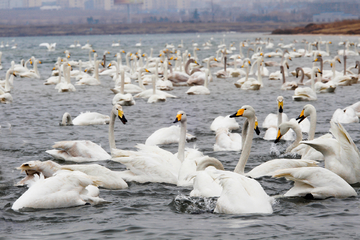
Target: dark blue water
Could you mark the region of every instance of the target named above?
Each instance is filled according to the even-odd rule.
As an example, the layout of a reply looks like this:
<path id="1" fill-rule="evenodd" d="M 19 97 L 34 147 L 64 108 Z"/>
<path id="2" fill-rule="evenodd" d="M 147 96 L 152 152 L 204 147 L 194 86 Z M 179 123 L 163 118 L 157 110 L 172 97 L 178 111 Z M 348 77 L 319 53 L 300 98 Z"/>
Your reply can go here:
<path id="1" fill-rule="evenodd" d="M 130 183 L 128 189 L 116 190 L 101 189 L 100 196 L 111 202 L 103 205 L 19 212 L 11 210 L 12 203 L 27 189 L 13 185 L 24 177 L 16 168 L 24 162 L 31 160 L 48 160 L 53 158 L 45 153 L 58 140 L 90 140 L 100 145 L 109 153 L 107 125 L 60 127 L 59 122 L 64 112 L 69 112 L 74 116 L 86 111 L 93 111 L 110 114 L 113 82 L 109 77 L 101 77 L 102 84 L 98 86 L 76 86 L 77 92 L 59 93 L 52 86 L 43 85 L 44 80 L 50 76 L 51 70 L 58 56 L 64 56 L 63 50 L 69 49 L 71 53 L 71 59 L 88 61 L 88 51 L 68 48 L 76 39 L 83 45 L 88 40 L 99 54 L 106 50 L 111 52 L 110 60 L 119 49 L 136 52 L 135 43 L 142 39 L 142 51 L 149 53 L 152 46 L 155 54 L 167 43 L 179 44 L 183 38 L 186 48 L 192 52 L 192 41 L 201 44 L 213 37 L 213 47 L 209 50 L 202 49 L 198 54 L 200 59 L 214 55 L 218 44 L 225 39 L 226 43 L 235 42 L 235 47 L 242 40 L 269 37 L 263 34 L 214 33 L 197 35 L 189 34 L 48 37 L 14 38 L 17 49 L 0 49 L 3 53 L 2 64 L 4 68 L 0 73 L 2 79 L 12 60 L 18 61 L 35 56 L 43 62 L 39 67 L 41 79 L 24 79 L 16 78 L 12 92 L 13 104 L 0 104 L 0 200 L 0 239 L 164 239 L 297 239 L 358 239 L 360 234 L 359 228 L 360 206 L 359 197 L 340 199 L 331 198 L 324 200 L 287 199 L 279 198 L 273 207 L 275 212 L 270 215 L 228 215 L 211 213 L 216 203 L 216 198 L 210 199 L 188 198 L 191 189 L 165 184 L 144 184 Z M 235 78 L 215 79 L 209 86 L 211 94 L 206 96 L 189 96 L 185 94 L 187 87 L 176 88 L 170 93 L 179 97 L 162 103 L 149 104 L 143 99 L 136 100 L 136 105 L 123 108 L 129 124 L 116 123 L 115 134 L 117 149 L 134 149 L 135 143 L 144 143 L 147 137 L 157 129 L 171 125 L 179 109 L 188 113 L 188 131 L 197 136 L 197 141 L 186 144 L 191 147 L 195 145 L 206 154 L 220 159 L 227 170 L 233 170 L 239 157 L 239 152 L 212 152 L 216 134 L 210 130 L 210 124 L 215 117 L 235 113 L 242 105 L 249 104 L 255 108 L 260 125 L 268 113 L 276 113 L 276 97 L 281 94 L 285 99 L 284 110 L 290 118 L 298 116 L 306 103 L 292 101 L 293 91 L 280 91 L 281 81 L 270 81 L 264 77 L 264 87 L 259 91 L 243 91 L 234 87 Z M 327 133 L 330 127 L 329 122 L 334 111 L 359 101 L 359 84 L 346 87 L 338 87 L 334 93 L 318 94 L 318 100 L 313 103 L 318 113 L 316 136 Z M 251 154 L 246 167 L 246 172 L 263 162 L 278 157 L 269 153 L 273 143 L 262 140 L 264 132 L 254 139 Z M 282 195 L 293 185 L 284 179 L 266 178 L 258 180 L 269 195 Z M 295 47 L 303 49 L 302 38 L 313 42 L 318 36 L 271 36 L 276 46 L 281 40 L 288 44 L 295 39 L 299 40 Z M 322 40 L 329 40 L 333 42 L 330 48 L 333 57 L 340 48 L 336 43 L 346 39 L 357 41 L 357 37 L 322 36 Z M 345 125 L 356 145 L 360 145 L 359 123 Z M 290 61 L 290 71 L 299 66 L 312 66 L 312 58 L 301 58 Z M 56 52 L 48 52 L 38 45 L 43 42 L 57 42 Z M 111 161 L 97 162 L 113 170 L 123 170 L 125 166 Z M 111 42 L 121 40 L 121 48 L 111 48 Z M 175 153 L 178 145 L 174 144 L 163 148 Z M 290 143 L 283 142 L 276 147 L 282 152 Z M 360 58 L 348 56 L 348 67 Z M 4 38 L 0 40 L 12 44 L 13 38 Z M 269 67 L 270 72 L 277 71 L 278 67 Z M 342 66 L 338 65 L 336 70 L 342 70 Z M 244 119 L 237 119 L 241 124 Z M 221 69 L 216 67 L 212 72 Z M 359 195 L 359 188 L 355 188 Z"/>

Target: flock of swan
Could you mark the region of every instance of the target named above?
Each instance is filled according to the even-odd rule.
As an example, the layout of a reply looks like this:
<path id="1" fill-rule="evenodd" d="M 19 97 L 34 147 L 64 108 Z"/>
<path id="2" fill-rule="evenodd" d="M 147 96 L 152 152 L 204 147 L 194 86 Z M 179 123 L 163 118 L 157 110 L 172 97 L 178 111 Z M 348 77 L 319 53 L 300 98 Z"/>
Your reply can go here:
<path id="1" fill-rule="evenodd" d="M 108 91 L 114 93 L 110 114 L 106 115 L 95 112 L 85 112 L 74 118 L 65 111 L 60 126 L 109 124 L 108 134 L 110 154 L 101 147 L 89 140 L 63 141 L 56 142 L 51 150 L 46 151 L 55 161 L 27 161 L 17 168 L 27 175 L 16 185 L 29 187 L 13 204 L 12 209 L 17 211 L 29 208 L 59 208 L 108 202 L 101 197 L 99 187 L 119 190 L 129 187 L 128 182 L 149 183 L 163 183 L 192 188 L 191 197 L 218 197 L 214 212 L 229 214 L 273 213 L 273 207 L 276 197 L 268 195 L 257 179 L 265 176 L 276 178 L 284 177 L 295 183 L 282 197 L 309 197 L 322 200 L 329 197 L 346 198 L 358 195 L 352 185 L 360 182 L 360 152 L 343 124 L 359 122 L 360 102 L 335 111 L 329 124 L 331 133 L 315 138 L 317 119 L 316 109 L 310 102 L 316 101 L 318 94 L 335 93 L 337 87 L 345 88 L 357 83 L 360 71 L 359 60 L 346 67 L 347 55 L 359 55 L 357 44 L 346 41 L 339 43 L 339 50 L 336 56 L 330 56 L 328 41 L 303 42 L 305 49 L 294 49 L 294 43 L 287 44 L 281 43 L 276 49 L 270 37 L 265 41 L 258 39 L 238 42 L 238 50 L 234 44 L 214 46 L 215 41 L 211 39 L 202 45 L 202 49 L 216 49 L 213 54 L 204 59 L 198 59 L 199 44 L 192 43 L 189 50 L 185 50 L 183 41 L 176 47 L 169 43 L 156 55 L 152 49 L 145 49 L 141 41 L 136 44 L 138 51 L 133 53 L 120 49 L 115 56 L 115 60 L 108 60 L 110 52 L 99 53 L 88 43 L 82 47 L 76 40 L 69 48 L 81 48 L 88 56 L 88 61 L 74 60 L 69 50 L 64 50 L 64 55 L 57 58 L 49 78 L 42 77 L 37 66 L 42 61 L 34 56 L 16 65 L 14 60 L 0 84 L 0 102 L 11 104 L 17 96 L 11 96 L 11 90 L 16 87 L 16 78 L 45 79 L 44 84 L 54 88 L 59 93 L 75 92 L 79 88 L 96 87 L 104 81 L 112 81 L 114 86 Z M 187 132 L 187 115 L 185 109 L 174 113 L 174 126 L 159 129 L 132 150 L 117 149 L 115 139 L 116 124 L 127 125 L 126 110 L 142 98 L 153 104 L 177 97 L 170 92 L 175 88 L 187 88 L 186 95 L 211 95 L 208 85 L 226 78 L 236 79 L 233 86 L 241 91 L 261 91 L 270 81 L 281 82 L 277 99 L 277 114 L 270 113 L 263 121 L 257 118 L 255 107 L 247 104 L 215 119 L 209 128 L 216 133 L 214 151 L 228 151 L 241 152 L 235 169 L 227 170 L 223 160 L 208 156 L 197 149 L 186 147 L 186 142 L 197 138 Z M 244 171 L 251 152 L 254 135 L 259 133 L 259 124 L 265 131 L 263 139 L 271 142 L 292 141 L 286 152 L 300 157 L 272 159 L 255 167 L 249 172 Z M 305 101 L 297 119 L 288 119 L 281 91 L 293 91 L 293 101 Z M 110 160 L 123 164 L 127 169 L 123 171 L 114 171 L 99 164 L 89 163 Z M 178 144 L 178 150 L 175 154 L 160 147 L 162 144 Z M 308 58 L 312 67 L 296 66 L 296 58 Z M 42 43 L 39 47 L 47 47 L 48 51 L 55 51 L 56 43 Z M 241 135 L 233 131 L 239 129 L 238 118 L 244 119 Z M 335 64 L 344 64 L 343 71 L 336 71 Z M 296 67 L 293 72 L 288 72 L 290 60 Z M 299 81 L 286 81 L 291 75 L 299 77 Z M 280 71 L 270 72 L 270 66 L 277 66 Z M 122 47 L 119 41 L 112 43 L 111 47 Z M 76 164 L 59 164 L 58 161 L 68 161 Z M 321 51 L 321 45 L 326 45 L 326 51 Z M 329 63 L 331 70 L 327 70 L 325 63 Z M 304 141 L 303 133 L 309 137 Z M 322 160 L 325 167 L 319 167 Z M 34 66 L 28 69 L 28 63 Z"/>

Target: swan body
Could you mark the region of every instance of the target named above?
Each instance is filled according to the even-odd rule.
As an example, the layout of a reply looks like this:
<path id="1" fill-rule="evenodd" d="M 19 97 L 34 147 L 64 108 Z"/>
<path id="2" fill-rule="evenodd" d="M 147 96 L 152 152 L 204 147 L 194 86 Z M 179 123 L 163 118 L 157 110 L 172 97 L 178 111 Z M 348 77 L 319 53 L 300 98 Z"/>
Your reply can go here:
<path id="1" fill-rule="evenodd" d="M 325 168 L 326 168 L 335 173 L 341 177 L 350 184 L 354 184 L 360 182 L 360 153 L 349 134 L 341 124 L 330 121 L 331 129 L 330 127 L 330 132 L 334 135 L 335 139 L 331 138 L 325 139 L 316 139 L 308 141 L 303 141 L 299 143 L 306 144 L 319 151 L 324 155 L 325 163 Z"/>
<path id="2" fill-rule="evenodd" d="M 228 116 L 219 116 L 215 118 L 211 124 L 210 129 L 213 131 L 217 131 L 217 129 L 221 128 L 225 128 L 231 130 L 236 130 L 240 128 L 238 123 L 237 122 L 234 118 L 230 118 L 230 115 L 226 115 Z"/>
<path id="3" fill-rule="evenodd" d="M 109 124 L 110 118 L 108 115 L 101 114 L 96 112 L 88 112 L 80 113 L 77 117 L 72 120 L 71 115 L 67 112 L 63 115 L 62 119 L 61 126 L 72 125 L 98 125 Z"/>
<path id="4" fill-rule="evenodd" d="M 31 78 L 35 78 L 39 79 L 40 78 L 40 74 L 39 73 L 37 64 L 42 62 L 40 61 L 34 57 L 31 57 L 30 62 L 31 62 L 35 65 L 34 66 L 32 70 L 28 70 L 20 73 L 20 77 L 25 78 L 23 77 Z M 25 65 L 26 67 L 26 64 Z"/>
<path id="5" fill-rule="evenodd" d="M 216 205 L 214 212 L 218 213 L 233 214 L 252 214 L 256 213 L 269 214 L 273 213 L 272 204 L 273 198 L 269 197 L 263 189 L 261 185 L 255 180 L 233 172 L 225 171 L 220 171 L 218 170 L 212 173 L 213 178 L 218 179 L 222 187 L 222 191 Z"/>
<path id="6" fill-rule="evenodd" d="M 242 137 L 237 133 L 232 133 L 226 128 L 218 128 L 216 131 L 216 141 L 213 147 L 214 151 L 239 151 L 241 150 L 242 142 Z"/>
<path id="7" fill-rule="evenodd" d="M 338 109 L 334 112 L 332 117 L 331 119 L 332 121 L 345 124 L 350 123 L 357 123 L 359 122 L 359 118 L 356 113 L 354 109 L 352 107 L 348 107 L 343 109 Z"/>
<path id="8" fill-rule="evenodd" d="M 54 174 L 54 176 L 45 179 L 43 175 L 37 175 L 37 179 L 23 195 L 15 201 L 12 207 L 13 210 L 18 211 L 25 208 L 39 208 L 44 209 L 57 208 L 61 208 L 84 205 L 87 203 L 96 204 L 104 202 L 106 201 L 98 197 L 99 191 L 96 187 L 92 186 L 96 181 L 93 180 L 84 173 L 76 171 L 70 171 L 62 170 Z M 91 190 L 86 187 L 91 186 Z"/>
<path id="9" fill-rule="evenodd" d="M 330 197 L 344 198 L 358 195 L 357 194 L 356 191 L 345 181 L 340 177 L 336 174 L 326 169 L 318 167 L 302 167 L 296 168 L 283 169 L 276 171 L 273 175 L 273 177 L 284 177 L 289 180 L 294 181 L 294 185 L 289 191 L 284 194 L 284 196 L 289 197 L 300 197 L 311 196 L 316 199 L 324 199 Z"/>
<path id="10" fill-rule="evenodd" d="M 294 101 L 312 101 L 317 100 L 317 96 L 315 90 L 315 85 L 314 81 L 315 75 L 315 71 L 317 71 L 319 70 L 315 67 L 314 67 L 311 74 L 311 88 L 307 87 L 299 87 L 295 89 L 294 94 L 292 97 Z"/>
<path id="11" fill-rule="evenodd" d="M 57 149 L 48 150 L 45 152 L 57 159 L 66 161 L 81 162 L 98 161 L 111 159 L 111 156 L 102 148 L 98 145 L 90 141 L 84 140 L 78 140 L 74 141 L 64 141 L 56 142 L 52 147 Z"/>
<path id="12" fill-rule="evenodd" d="M 149 136 L 145 142 L 145 145 L 153 146 L 157 145 L 170 144 L 175 143 L 179 143 L 180 139 L 180 127 L 176 125 L 173 125 L 173 126 L 161 128 L 157 130 L 151 135 Z M 188 133 L 186 133 L 186 140 L 189 141 L 196 139 L 196 137 Z"/>
<path id="13" fill-rule="evenodd" d="M 205 71 L 205 75 L 204 86 L 192 86 L 186 93 L 189 95 L 206 95 L 210 94 L 210 90 L 208 88 L 208 79 L 209 71 L 207 68 Z"/>
<path id="14" fill-rule="evenodd" d="M 26 177 L 16 184 L 18 186 L 27 184 L 37 175 L 43 174 L 44 178 L 48 178 L 53 176 L 57 171 L 64 170 L 75 171 L 79 171 L 86 174 L 91 177 L 96 177 L 96 184 L 101 187 L 109 189 L 123 189 L 128 187 L 127 183 L 120 177 L 120 172 L 113 171 L 103 166 L 96 164 L 91 164 L 61 165 L 54 162 L 50 160 L 42 162 L 38 160 L 34 161 L 31 161 L 24 163 L 16 169 L 26 172 Z"/>

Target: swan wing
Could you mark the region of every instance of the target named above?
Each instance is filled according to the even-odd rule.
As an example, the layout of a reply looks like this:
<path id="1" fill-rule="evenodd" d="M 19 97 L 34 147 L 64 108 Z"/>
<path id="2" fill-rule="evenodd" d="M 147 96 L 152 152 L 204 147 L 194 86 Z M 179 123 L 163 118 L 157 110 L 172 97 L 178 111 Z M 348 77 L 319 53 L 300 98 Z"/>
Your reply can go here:
<path id="1" fill-rule="evenodd" d="M 302 197 L 311 194 L 314 198 L 323 199 L 329 197 L 338 197 L 342 198 L 352 196 L 356 196 L 357 194 L 353 188 L 344 180 L 336 174 L 327 169 L 319 167 L 303 167 L 301 168 L 293 168 L 283 169 L 276 171 L 273 175 L 273 177 L 284 177 L 289 180 L 294 181 L 294 186 L 283 196 L 297 196 Z"/>

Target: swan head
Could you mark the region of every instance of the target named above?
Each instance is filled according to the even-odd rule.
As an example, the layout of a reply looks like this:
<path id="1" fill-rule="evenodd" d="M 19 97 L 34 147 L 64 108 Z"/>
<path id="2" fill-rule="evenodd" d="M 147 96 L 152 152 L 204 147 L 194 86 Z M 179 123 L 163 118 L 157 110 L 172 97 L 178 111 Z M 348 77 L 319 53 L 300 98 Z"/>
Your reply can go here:
<path id="1" fill-rule="evenodd" d="M 240 109 L 235 113 L 231 115 L 230 114 L 230 118 L 238 117 L 242 116 L 241 117 L 251 118 L 249 117 L 255 117 L 255 110 L 249 105 L 245 105 L 240 108 L 242 109 Z"/>
<path id="2" fill-rule="evenodd" d="M 306 104 L 308 105 L 305 105 L 302 111 L 298 117 L 295 119 L 300 121 L 297 123 L 300 123 L 307 117 L 311 115 L 311 113 L 315 111 L 316 113 L 316 110 L 314 106 L 310 104 Z"/>
<path id="3" fill-rule="evenodd" d="M 278 109 L 281 114 L 283 111 L 283 103 L 284 99 L 283 96 L 278 96 L 277 99 L 278 105 Z"/>
<path id="4" fill-rule="evenodd" d="M 294 128 L 298 127 L 298 124 L 296 120 L 294 119 L 289 120 L 291 121 L 285 122 L 279 125 L 279 127 L 276 139 L 275 139 L 274 143 L 278 143 L 280 141 L 281 137 L 285 135 L 289 130 L 290 128 Z"/>
<path id="5" fill-rule="evenodd" d="M 113 112 L 115 115 L 115 116 L 117 115 L 119 119 L 120 119 L 123 124 L 126 124 L 127 120 L 125 117 L 122 107 L 120 104 L 115 104 L 113 107 Z"/>
<path id="6" fill-rule="evenodd" d="M 186 122 L 187 118 L 187 116 L 185 112 L 183 111 L 178 111 L 178 113 L 177 113 L 175 121 L 172 123 L 182 122 L 180 123 Z"/>
<path id="7" fill-rule="evenodd" d="M 256 115 L 255 118 L 255 123 L 254 130 L 257 135 L 260 135 L 260 130 L 258 126 L 258 121 Z"/>

